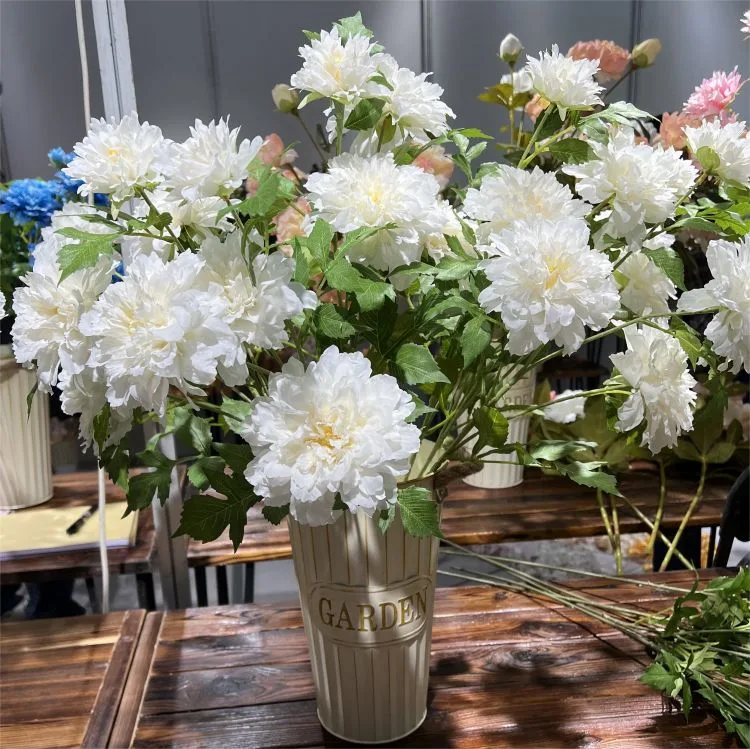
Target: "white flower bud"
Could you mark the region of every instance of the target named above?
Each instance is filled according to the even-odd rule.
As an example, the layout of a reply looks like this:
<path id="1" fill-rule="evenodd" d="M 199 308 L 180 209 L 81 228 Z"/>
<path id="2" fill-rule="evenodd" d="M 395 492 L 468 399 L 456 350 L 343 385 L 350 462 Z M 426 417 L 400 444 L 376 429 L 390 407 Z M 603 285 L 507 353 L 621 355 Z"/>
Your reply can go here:
<path id="1" fill-rule="evenodd" d="M 505 36 L 500 45 L 499 50 L 499 55 L 502 60 L 511 65 L 515 63 L 524 48 L 519 39 L 514 34 L 510 33 Z"/>
<path id="2" fill-rule="evenodd" d="M 274 104 L 278 111 L 285 113 L 290 113 L 296 110 L 299 104 L 299 96 L 296 90 L 292 89 L 288 84 L 280 83 L 273 87 L 271 94 Z"/>

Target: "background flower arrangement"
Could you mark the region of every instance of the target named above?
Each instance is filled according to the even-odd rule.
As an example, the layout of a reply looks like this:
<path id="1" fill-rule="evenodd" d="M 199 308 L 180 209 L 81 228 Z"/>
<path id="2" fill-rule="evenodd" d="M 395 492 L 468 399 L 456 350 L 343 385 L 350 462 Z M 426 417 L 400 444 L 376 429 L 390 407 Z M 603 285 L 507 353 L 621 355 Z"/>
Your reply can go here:
<path id="1" fill-rule="evenodd" d="M 631 125 L 646 114 L 623 102 L 603 108 L 596 61 L 544 52 L 520 71 L 546 104 L 532 132 L 522 137 L 518 167 L 476 163 L 488 137 L 475 130 L 451 130 L 439 86 L 397 65 L 355 15 L 310 38 L 301 50 L 303 68 L 273 94 L 278 106 L 302 120 L 301 109 L 319 98 L 327 102 L 320 171 L 306 177 L 290 168 L 277 144 L 242 140 L 226 121 L 195 125 L 184 144 L 164 140 L 159 128 L 127 115 L 119 124 L 96 121 L 62 175 L 80 181 L 79 194 L 108 194 L 110 208 L 77 205 L 56 213 L 36 252 L 37 263 L 16 295 L 15 352 L 20 362 L 37 364 L 42 389 L 60 385 L 65 410 L 81 413 L 81 437 L 96 444 L 103 462 L 123 485 L 131 458 L 121 439 L 133 423 L 155 418 L 192 444 L 190 479 L 201 491 L 211 485 L 223 498 L 202 494 L 187 501 L 182 529 L 208 541 L 230 524 L 237 545 L 245 509 L 262 498 L 266 516 L 277 523 L 287 511 L 305 522 L 332 522 L 343 507 L 393 517 L 398 479 L 407 473 L 423 439 L 434 443 L 419 476 L 436 474 L 452 460 L 491 461 L 516 451 L 527 464 L 551 466 L 579 482 L 616 493 L 615 481 L 598 463 L 575 461 L 576 441 L 556 442 L 531 456 L 521 445 L 506 445 L 508 420 L 519 412 L 495 407 L 512 380 L 551 358 L 574 353 L 585 341 L 624 330 L 628 350 L 613 358 L 617 374 L 594 394 L 605 396 L 614 427 L 658 453 L 692 428 L 697 362 L 715 398 L 725 399 L 726 367 L 738 370 L 747 359 L 748 290 L 741 281 L 750 262 L 746 221 L 750 152 L 743 124 L 716 120 L 685 131 L 693 163 L 673 148 L 637 142 Z M 711 244 L 715 281 L 682 297 L 678 311 L 669 306 L 684 279 L 672 236 L 698 221 L 723 238 Z M 164 500 L 173 463 L 153 445 L 138 457 L 155 471 L 130 479 L 128 490 L 132 507 L 148 505 L 155 490 Z M 420 519 L 410 529 L 437 532 L 437 513 L 427 498 L 410 491 L 401 512 Z M 705 341 L 679 318 L 688 310 L 716 310 Z M 441 195 L 447 147 L 465 182 Z M 298 213 L 301 236 L 278 238 L 277 226 Z M 248 444 L 228 446 L 212 429 L 240 434 Z M 513 377 L 499 381 L 496 374 L 512 364 Z M 469 456 L 463 448 L 479 433 Z M 635 52 L 629 71 L 645 53 Z"/>

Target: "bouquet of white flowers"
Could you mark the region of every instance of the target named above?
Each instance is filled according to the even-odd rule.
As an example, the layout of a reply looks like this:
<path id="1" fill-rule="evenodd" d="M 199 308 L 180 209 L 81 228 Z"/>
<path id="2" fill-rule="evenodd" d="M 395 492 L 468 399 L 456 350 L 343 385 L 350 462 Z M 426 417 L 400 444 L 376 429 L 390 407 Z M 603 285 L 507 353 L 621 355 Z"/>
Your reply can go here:
<path id="1" fill-rule="evenodd" d="M 320 582 L 322 557 L 332 586 L 357 583 L 350 560 L 358 538 L 367 554 L 384 543 L 368 534 L 368 518 L 389 538 L 395 527 L 419 537 L 439 535 L 439 506 L 431 489 L 458 460 L 473 466 L 517 456 L 524 464 L 554 468 L 582 484 L 616 494 L 616 481 L 595 462 L 579 463 L 573 457 L 581 442 L 549 442 L 529 454 L 522 444 L 507 444 L 509 421 L 545 406 L 500 405 L 505 392 L 535 367 L 605 335 L 624 335 L 628 350 L 613 356 L 614 376 L 592 394 L 605 396 L 612 426 L 658 453 L 692 428 L 696 368 L 701 367 L 711 391 L 720 398 L 727 366 L 736 371 L 750 360 L 750 242 L 746 217 L 750 193 L 750 142 L 741 123 L 711 123 L 686 132 L 694 162 L 674 150 L 636 142 L 630 124 L 646 114 L 626 103 L 604 105 L 595 62 L 545 52 L 528 60 L 526 71 L 544 107 L 515 165 L 476 164 L 490 138 L 476 129 L 452 129 L 440 86 L 400 65 L 375 42 L 358 15 L 307 37 L 301 69 L 273 93 L 278 108 L 298 116 L 311 101 L 326 100 L 321 171 L 306 176 L 260 158 L 262 139 L 241 140 L 225 121 L 195 124 L 187 141 L 175 144 L 133 114 L 118 122 L 94 121 L 65 172 L 82 183 L 80 194 L 105 193 L 112 201 L 107 209 L 76 204 L 58 213 L 35 252 L 36 262 L 15 297 L 14 343 L 18 361 L 38 366 L 40 388 L 60 387 L 64 409 L 81 415 L 81 439 L 96 446 L 101 463 L 127 490 L 131 508 L 148 506 L 155 494 L 165 501 L 174 465 L 189 461 L 189 480 L 201 493 L 185 501 L 181 530 L 205 541 L 226 530 L 239 546 L 248 509 L 259 501 L 269 522 L 291 516 L 298 575 L 314 587 Z M 333 603 L 330 591 L 310 604 L 306 616 L 318 627 L 382 635 L 395 648 L 388 617 L 391 605 L 411 638 L 432 610 L 422 588 L 393 601 Z M 678 256 L 670 247 L 673 234 L 697 221 L 712 223 L 720 237 L 708 249 L 714 280 L 673 303 L 684 277 Z M 153 470 L 128 478 L 127 431 L 149 419 L 193 445 L 188 458 L 167 457 L 153 438 L 137 459 Z M 336 732 L 334 696 L 342 695 L 338 659 L 315 670 L 322 719 Z M 466 184 L 445 189 L 420 157 L 437 146 L 448 149 Z M 408 541 L 400 540 L 404 582 L 434 575 L 434 542 L 420 545 L 413 571 L 407 572 Z M 716 313 L 704 340 L 680 319 L 694 309 Z M 411 719 L 381 729 L 385 740 L 413 729 L 424 713 L 424 689 Z M 277 238 L 278 216 L 299 213 L 300 236 Z M 699 185 L 709 189 L 699 211 L 682 208 Z M 629 269 L 650 281 L 637 294 L 629 293 Z M 345 578 L 336 578 L 341 543 L 347 550 Z M 426 657 L 410 664 L 426 684 Z M 382 586 L 394 581 L 388 564 L 382 564 Z M 250 196 L 240 190 L 249 177 L 255 186 Z M 348 726 L 349 737 L 373 738 Z"/>

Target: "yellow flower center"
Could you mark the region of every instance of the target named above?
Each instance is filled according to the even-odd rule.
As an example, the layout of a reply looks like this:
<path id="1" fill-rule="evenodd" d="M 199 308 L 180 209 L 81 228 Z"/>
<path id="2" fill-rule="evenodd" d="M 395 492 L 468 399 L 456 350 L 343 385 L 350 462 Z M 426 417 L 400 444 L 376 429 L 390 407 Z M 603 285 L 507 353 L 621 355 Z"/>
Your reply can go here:
<path id="1" fill-rule="evenodd" d="M 557 285 L 559 281 L 564 280 L 564 276 L 569 270 L 569 264 L 566 258 L 554 258 L 546 262 L 548 274 L 545 284 L 545 288 L 548 290 Z"/>

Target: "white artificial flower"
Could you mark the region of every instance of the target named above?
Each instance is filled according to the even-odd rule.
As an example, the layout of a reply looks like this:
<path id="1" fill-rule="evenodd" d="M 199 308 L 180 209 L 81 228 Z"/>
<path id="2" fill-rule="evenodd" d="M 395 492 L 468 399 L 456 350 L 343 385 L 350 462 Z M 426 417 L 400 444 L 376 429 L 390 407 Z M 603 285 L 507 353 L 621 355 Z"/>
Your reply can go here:
<path id="1" fill-rule="evenodd" d="M 746 235 L 741 241 L 734 243 L 719 239 L 710 242 L 706 252 L 706 257 L 713 279 L 702 289 L 691 290 L 683 293 L 678 302 L 678 310 L 695 312 L 718 307 L 718 311 L 706 328 L 705 335 L 713 344 L 714 351 L 732 365 L 731 371 L 736 374 L 743 366 L 746 371 L 750 371 L 750 235 Z"/>
<path id="2" fill-rule="evenodd" d="M 512 227 L 490 237 L 492 256 L 480 264 L 491 284 L 478 295 L 481 306 L 490 312 L 499 311 L 502 321 L 508 330 L 508 350 L 517 355 L 528 354 L 541 345 L 553 340 L 569 355 L 580 347 L 584 339 L 586 325 L 595 330 L 604 328 L 619 308 L 620 301 L 612 274 L 612 263 L 602 254 L 588 247 L 589 230 L 584 221 L 577 219 L 563 219 L 556 221 L 534 220 L 528 222 L 516 222 Z"/>
<path id="3" fill-rule="evenodd" d="M 526 93 L 531 93 L 533 90 L 533 83 L 530 74 L 525 68 L 511 73 L 505 74 L 500 78 L 500 83 L 506 85 L 513 85 L 513 94 Z M 524 103 L 520 103 L 514 108 L 519 109 L 523 109 Z"/>
<path id="4" fill-rule="evenodd" d="M 5 318 L 7 314 L 6 307 L 6 299 L 4 294 L 0 291 L 0 321 Z"/>
<path id="5" fill-rule="evenodd" d="M 553 173 L 547 173 L 535 166 L 530 172 L 507 165 L 499 165 L 496 171 L 485 175 L 479 188 L 468 188 L 464 204 L 464 211 L 470 218 L 480 221 L 476 234 L 481 241 L 485 241 L 491 233 L 499 232 L 519 220 L 558 220 L 568 217 L 583 218 L 591 209 L 582 201 L 574 198 L 570 189 L 558 181 Z"/>
<path id="6" fill-rule="evenodd" d="M 723 179 L 736 181 L 746 185 L 750 183 L 750 139 L 746 136 L 746 122 L 735 122 L 724 124 L 718 118 L 711 121 L 705 121 L 698 127 L 685 127 L 685 134 L 690 152 L 695 156 L 701 147 L 711 148 L 719 158 L 719 165 L 715 170 L 716 174 Z"/>
<path id="7" fill-rule="evenodd" d="M 580 395 L 585 391 L 579 390 L 565 390 L 559 394 L 543 407 L 542 411 L 544 420 L 562 424 L 569 424 L 584 416 L 585 407 L 586 401 L 585 397 L 575 397 Z"/>
<path id="8" fill-rule="evenodd" d="M 621 292 L 622 304 L 637 315 L 645 315 L 666 314 L 670 312 L 668 300 L 676 298 L 676 287 L 666 274 L 651 261 L 648 256 L 642 253 L 633 253 L 628 256 L 618 268 L 618 273 L 624 277 Z"/>
<path id="9" fill-rule="evenodd" d="M 441 229 L 443 217 L 439 211 L 439 185 L 434 176 L 413 165 L 396 165 L 392 153 L 385 153 L 368 157 L 346 154 L 333 158 L 329 163 L 329 173 L 314 173 L 307 178 L 308 197 L 315 210 L 310 220 L 320 217 L 329 222 L 337 231 L 344 233 L 365 227 L 377 228 L 392 225 L 353 247 L 349 257 L 380 270 L 392 270 L 419 260 L 422 249 L 420 239 Z"/>
<path id="10" fill-rule="evenodd" d="M 187 200 L 201 198 L 226 197 L 239 187 L 248 175 L 248 167 L 258 154 L 263 144 L 263 139 L 258 135 L 251 141 L 245 139 L 237 143 L 239 128 L 230 131 L 227 120 L 221 119 L 216 123 L 212 120 L 207 126 L 200 120 L 196 120 L 194 126 L 190 128 L 190 137 L 182 143 L 172 143 L 164 154 L 162 166 L 165 176 L 165 186 Z"/>
<path id="11" fill-rule="evenodd" d="M 498 54 L 501 59 L 510 65 L 514 64 L 524 48 L 520 40 L 513 33 L 508 33 L 503 39 L 500 45 Z"/>
<path id="12" fill-rule="evenodd" d="M 92 444 L 94 433 L 94 418 L 107 405 L 106 394 L 107 388 L 103 371 L 86 367 L 75 373 L 63 369 L 60 374 L 58 385 L 60 390 L 60 401 L 63 412 L 71 416 L 79 415 L 79 437 L 85 450 Z M 116 444 L 130 431 L 132 424 L 132 410 L 125 408 L 114 408 L 110 410 L 108 434 L 106 444 Z"/>
<path id="13" fill-rule="evenodd" d="M 393 121 L 404 134 L 420 142 L 429 140 L 427 133 L 437 136 L 442 135 L 449 130 L 447 119 L 455 117 L 454 112 L 441 99 L 443 92 L 442 86 L 427 80 L 428 73 L 417 74 L 405 67 L 400 67 L 394 58 L 386 53 L 377 55 L 379 69 L 392 87 L 378 86 L 378 97 L 385 99 L 384 114 L 390 114 Z"/>
<path id="14" fill-rule="evenodd" d="M 290 82 L 294 88 L 317 94 L 321 96 L 348 101 L 356 100 L 366 93 L 369 80 L 377 73 L 377 66 L 372 54 L 374 45 L 365 36 L 355 35 L 342 42 L 338 29 L 334 28 L 329 32 L 321 30 L 320 39 L 312 39 L 309 44 L 299 48 L 299 52 L 304 61 L 302 68 L 292 75 Z"/>
<path id="15" fill-rule="evenodd" d="M 295 264 L 294 260 L 279 253 L 259 253 L 254 259 L 252 277 L 242 253 L 242 237 L 240 232 L 233 232 L 223 242 L 216 236 L 209 237 L 201 246 L 199 255 L 205 261 L 206 267 L 203 278 L 210 284 L 208 288 L 212 295 L 223 300 L 224 311 L 223 318 L 241 342 L 268 349 L 279 349 L 288 341 L 285 324 L 291 318 L 317 306 L 317 298 L 314 292 L 306 290 L 301 284 L 292 281 Z M 241 382 L 246 381 L 247 373 L 243 368 Z M 239 346 L 242 356 L 244 364 L 244 348 Z"/>
<path id="16" fill-rule="evenodd" d="M 81 213 L 95 213 L 94 209 L 84 205 L 71 203 L 53 216 L 51 226 L 42 230 L 42 239 L 33 250 L 34 268 L 21 278 L 23 285 L 15 290 L 13 305 L 16 316 L 12 332 L 15 359 L 21 364 L 30 365 L 36 362 L 40 387 L 46 393 L 56 384 L 60 365 L 72 373 L 80 372 L 88 357 L 90 343 L 80 328 L 80 316 L 92 307 L 99 296 L 110 284 L 117 260 L 116 256 L 101 256 L 94 266 L 76 271 L 61 281 L 58 253 L 65 245 L 76 241 L 56 233 L 57 229 L 67 226 L 94 233 L 108 232 L 112 230 L 101 224 L 86 222 L 78 217 Z"/>
<path id="17" fill-rule="evenodd" d="M 694 387 L 696 382 L 687 369 L 687 356 L 678 340 L 666 333 L 651 327 L 635 328 L 629 327 L 624 330 L 628 351 L 611 355 L 611 361 L 634 390 L 618 411 L 617 431 L 627 432 L 637 428 L 645 418 L 646 424 L 641 445 L 647 445 L 653 454 L 657 454 L 665 447 L 673 447 L 682 433 L 691 430 L 693 421 L 692 409 L 697 397 Z"/>
<path id="18" fill-rule="evenodd" d="M 334 345 L 325 350 L 318 361 L 305 367 L 295 358 L 285 364 L 281 373 L 270 375 L 267 396 L 256 398 L 242 434 L 251 446 L 255 457 L 245 471 L 246 478 L 267 505 L 278 507 L 289 504 L 292 518 L 309 525 L 321 525 L 334 522 L 341 512 L 332 510 L 337 493 L 351 511 L 363 510 L 370 516 L 396 502 L 397 481 L 408 472 L 411 458 L 420 448 L 420 430 L 406 421 L 414 409 L 413 398 L 389 375 L 372 375 L 370 362 L 360 353 L 341 353 Z"/>
<path id="19" fill-rule="evenodd" d="M 229 366 L 239 358 L 237 338 L 223 319 L 226 313 L 224 300 L 200 287 L 206 286 L 202 277 L 205 264 L 197 255 L 187 252 L 166 263 L 156 255 L 141 255 L 134 260 L 122 281 L 108 287 L 90 311 L 82 316 L 80 326 L 83 333 L 95 339 L 88 365 L 94 368 L 102 367 L 107 383 L 107 400 L 113 408 L 131 409 L 139 406 L 163 416 L 169 387 L 174 386 L 186 393 L 202 394 L 201 385 L 209 385 L 216 379 L 218 366 L 225 361 Z"/>
<path id="20" fill-rule="evenodd" d="M 591 142 L 596 158 L 583 163 L 564 167 L 562 171 L 578 179 L 576 188 L 581 197 L 593 206 L 612 198 L 612 210 L 604 230 L 610 236 L 630 238 L 642 236 L 646 230 L 645 224 L 660 224 L 671 217 L 679 200 L 683 198 L 693 186 L 697 173 L 693 165 L 672 148 L 655 148 L 646 144 L 635 144 L 634 133 L 630 128 L 613 131 L 607 144 Z"/>
<path id="21" fill-rule="evenodd" d="M 122 118 L 120 122 L 92 119 L 87 136 L 73 148 L 76 156 L 62 171 L 71 178 L 84 181 L 77 191 L 84 196 L 94 193 L 110 194 L 115 201 L 122 202 L 133 196 L 136 188 L 143 188 L 161 181 L 158 163 L 166 144 L 159 127 L 151 125 L 147 122 L 140 124 L 134 112 Z"/>
<path id="22" fill-rule="evenodd" d="M 545 99 L 558 107 L 563 119 L 568 109 L 589 109 L 603 103 L 599 95 L 603 88 L 593 79 L 599 68 L 598 62 L 586 59 L 576 60 L 561 54 L 557 45 L 553 45 L 551 52 L 541 52 L 539 58 L 527 57 L 526 70 L 531 78 L 533 89 Z"/>

